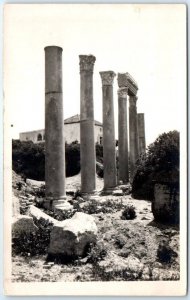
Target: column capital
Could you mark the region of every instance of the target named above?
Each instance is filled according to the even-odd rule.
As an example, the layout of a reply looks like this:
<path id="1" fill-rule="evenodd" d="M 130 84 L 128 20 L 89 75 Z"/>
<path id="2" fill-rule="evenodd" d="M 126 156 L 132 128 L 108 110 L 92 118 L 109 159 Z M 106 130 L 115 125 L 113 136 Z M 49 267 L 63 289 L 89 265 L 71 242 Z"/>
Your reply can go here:
<path id="1" fill-rule="evenodd" d="M 79 55 L 79 56 L 80 72 L 84 71 L 88 71 L 93 72 L 94 64 L 96 60 L 95 56 L 91 55 Z"/>
<path id="2" fill-rule="evenodd" d="M 127 99 L 128 92 L 128 88 L 124 87 L 123 88 L 119 88 L 118 91 L 118 95 L 120 98 L 124 98 Z"/>
<path id="3" fill-rule="evenodd" d="M 138 97 L 136 96 L 129 96 L 129 102 L 130 106 L 136 106 L 136 101 L 137 103 Z"/>
<path id="4" fill-rule="evenodd" d="M 114 77 L 117 75 L 112 71 L 101 71 L 103 72 L 99 72 L 102 80 L 102 84 L 104 87 L 104 85 L 108 86 L 113 85 Z"/>

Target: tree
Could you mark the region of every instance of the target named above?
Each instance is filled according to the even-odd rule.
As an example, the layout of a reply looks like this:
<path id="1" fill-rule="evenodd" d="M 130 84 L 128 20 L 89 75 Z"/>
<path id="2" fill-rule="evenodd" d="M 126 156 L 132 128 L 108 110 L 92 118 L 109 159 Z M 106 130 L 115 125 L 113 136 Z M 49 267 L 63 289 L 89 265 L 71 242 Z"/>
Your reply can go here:
<path id="1" fill-rule="evenodd" d="M 179 131 L 169 131 L 171 132 L 161 134 L 147 149 L 146 153 L 142 154 L 136 163 L 136 168 L 134 178 L 132 184 L 132 193 L 134 198 L 141 199 L 153 199 L 154 185 L 154 181 L 161 182 L 167 182 L 174 183 L 179 185 Z"/>

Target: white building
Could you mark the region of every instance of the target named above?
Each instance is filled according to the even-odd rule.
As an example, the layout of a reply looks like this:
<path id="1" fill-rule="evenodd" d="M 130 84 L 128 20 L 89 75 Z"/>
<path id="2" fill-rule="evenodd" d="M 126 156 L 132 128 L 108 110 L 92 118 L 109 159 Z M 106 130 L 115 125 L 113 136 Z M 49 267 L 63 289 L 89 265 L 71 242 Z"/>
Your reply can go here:
<path id="1" fill-rule="evenodd" d="M 65 119 L 64 124 L 65 142 L 70 143 L 77 141 L 80 143 L 80 115 L 76 115 L 71 117 L 67 119 Z M 19 136 L 20 141 L 32 141 L 33 143 L 37 143 L 45 141 L 45 131 L 46 130 L 42 129 L 40 130 L 25 132 L 20 133 Z M 103 128 L 101 123 L 97 121 L 95 121 L 95 126 L 94 130 L 95 136 L 95 143 L 102 144 L 102 140 Z"/>

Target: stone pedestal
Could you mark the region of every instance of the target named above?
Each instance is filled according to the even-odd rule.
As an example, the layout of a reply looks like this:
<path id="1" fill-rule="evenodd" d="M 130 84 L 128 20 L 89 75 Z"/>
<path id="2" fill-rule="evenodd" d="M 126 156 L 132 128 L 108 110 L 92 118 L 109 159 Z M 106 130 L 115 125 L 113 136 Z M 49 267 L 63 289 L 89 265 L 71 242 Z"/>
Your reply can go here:
<path id="1" fill-rule="evenodd" d="M 94 65 L 96 58 L 92 55 L 79 55 L 80 63 L 80 150 L 81 172 L 81 192 L 85 194 L 93 193 L 96 188 L 96 158 L 95 151 L 94 128 L 94 116 L 93 93 L 93 71 Z"/>
<path id="2" fill-rule="evenodd" d="M 113 93 L 113 81 L 116 74 L 112 71 L 108 71 L 104 72 L 100 72 L 100 74 L 102 81 L 103 103 L 103 150 L 104 172 L 104 192 L 111 190 L 115 187 L 117 183 L 116 176 L 116 150 L 115 137 L 114 116 Z"/>
<path id="3" fill-rule="evenodd" d="M 118 91 L 118 147 L 119 167 L 118 180 L 124 182 L 122 183 L 127 183 L 129 180 L 128 158 L 128 140 L 127 111 L 127 97 L 128 89 L 126 88 L 120 88 Z"/>
<path id="4" fill-rule="evenodd" d="M 138 124 L 138 137 L 139 151 L 139 155 L 145 152 L 146 148 L 145 135 L 145 130 L 144 117 L 144 113 L 139 113 L 137 114 Z"/>
<path id="5" fill-rule="evenodd" d="M 46 154 L 45 159 L 45 171 L 46 193 L 45 208 L 52 209 L 54 201 L 58 201 L 62 202 L 66 199 L 65 186 L 65 153 L 64 130 L 63 105 L 62 96 L 62 48 L 55 46 L 50 46 L 45 48 L 45 140 L 46 138 L 45 147 Z"/>
<path id="6" fill-rule="evenodd" d="M 136 161 L 138 158 L 138 137 L 137 118 L 137 110 L 136 105 L 137 97 L 135 96 L 130 96 L 129 99 L 129 131 L 130 149 L 130 180 L 132 181 L 134 174 L 135 165 Z"/>

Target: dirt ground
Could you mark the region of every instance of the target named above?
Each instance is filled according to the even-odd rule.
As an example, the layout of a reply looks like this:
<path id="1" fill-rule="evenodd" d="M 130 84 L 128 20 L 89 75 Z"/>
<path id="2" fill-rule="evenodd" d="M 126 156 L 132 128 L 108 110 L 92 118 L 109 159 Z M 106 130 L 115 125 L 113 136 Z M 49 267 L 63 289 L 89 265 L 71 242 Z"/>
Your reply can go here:
<path id="1" fill-rule="evenodd" d="M 13 255 L 12 274 L 12 280 L 15 282 L 39 282 L 46 281 L 50 282 L 69 281 L 108 281 L 112 280 L 116 281 L 143 280 L 179 280 L 180 273 L 179 266 L 179 230 L 177 226 L 166 225 L 160 224 L 155 222 L 151 211 L 151 202 L 147 201 L 134 199 L 129 195 L 123 196 L 101 196 L 102 200 L 96 212 L 91 214 L 95 219 L 98 229 L 97 245 L 89 251 L 87 256 L 68 263 L 48 261 L 47 255 L 42 255 L 30 256 L 30 252 L 27 256 Z M 72 177 L 67 178 L 66 187 L 67 190 L 80 189 L 80 175 Z M 132 220 L 126 220 L 122 219 L 122 211 L 130 205 L 134 205 L 137 217 Z M 97 177 L 97 189 L 100 190 L 103 186 L 103 180 Z M 110 206 L 110 211 L 104 210 L 104 206 L 109 200 Z M 14 177 L 13 187 L 18 179 Z M 19 198 L 18 189 L 16 193 Z"/>

